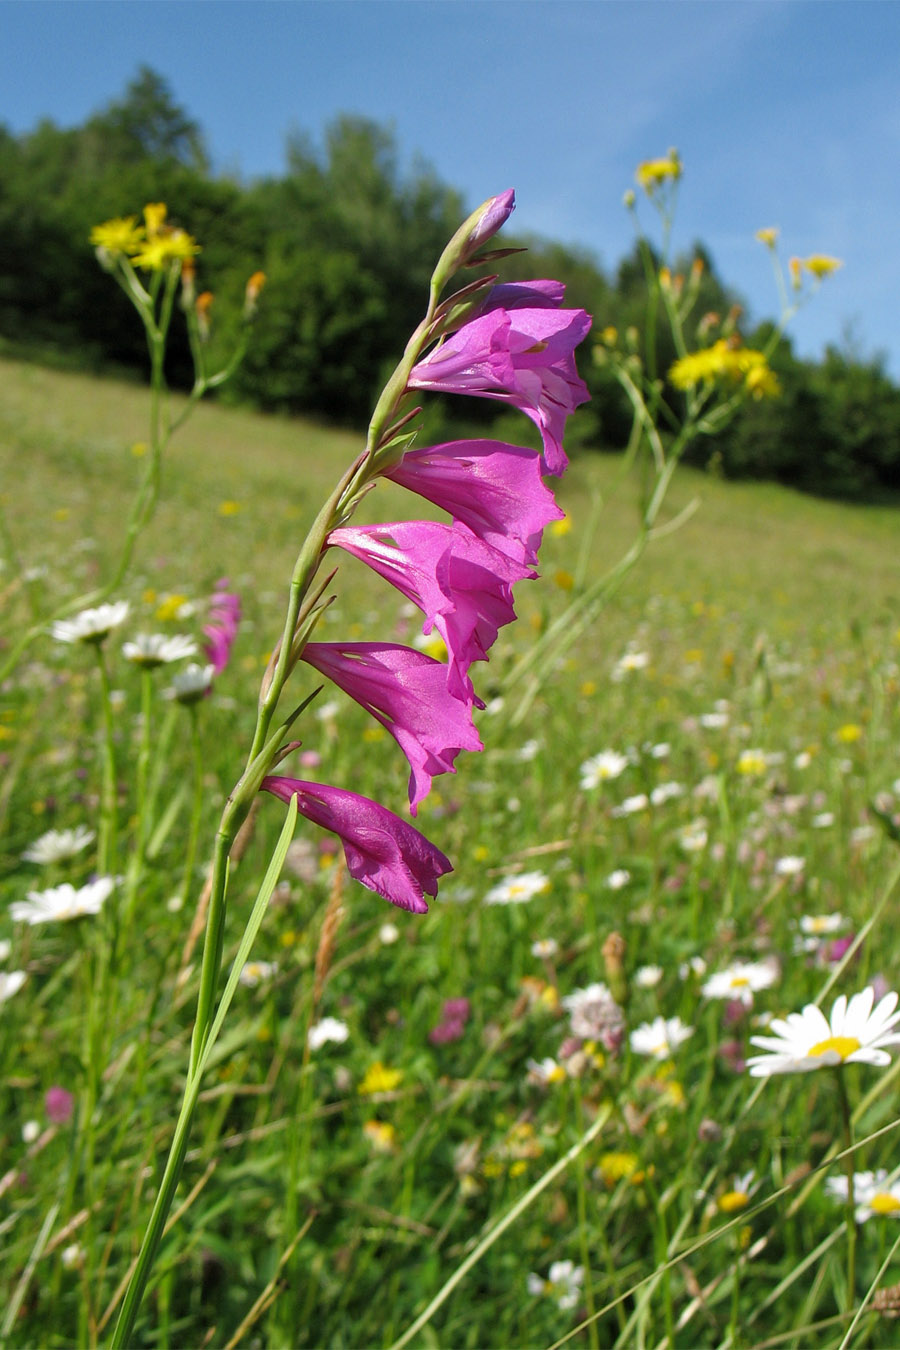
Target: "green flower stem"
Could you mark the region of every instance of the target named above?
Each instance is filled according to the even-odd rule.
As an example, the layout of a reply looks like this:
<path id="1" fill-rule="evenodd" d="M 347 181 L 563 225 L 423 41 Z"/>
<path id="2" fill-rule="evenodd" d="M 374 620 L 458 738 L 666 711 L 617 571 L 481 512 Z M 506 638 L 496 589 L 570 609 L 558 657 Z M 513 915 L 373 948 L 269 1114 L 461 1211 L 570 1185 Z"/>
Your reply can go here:
<path id="1" fill-rule="evenodd" d="M 856 1246 L 857 1236 L 855 1212 L 854 1173 L 855 1172 L 853 1127 L 851 1111 L 841 1065 L 834 1070 L 840 1104 L 844 1150 L 842 1160 L 847 1181 L 847 1196 L 845 1210 L 845 1217 L 847 1236 L 847 1296 L 846 1311 L 849 1316 L 856 1307 Z"/>
<path id="2" fill-rule="evenodd" d="M 151 730 L 153 679 L 151 671 L 145 667 L 141 671 L 141 730 L 137 761 L 135 811 L 135 833 L 126 875 L 122 925 L 124 946 L 128 944 L 138 886 L 144 866 L 146 845 L 150 825 L 147 798 L 148 777 L 152 743 Z"/>
<path id="3" fill-rule="evenodd" d="M 588 1221 L 586 1197 L 586 1179 L 584 1153 L 579 1153 L 576 1163 L 577 1206 L 581 1261 L 584 1273 L 584 1291 L 589 1322 L 588 1333 L 588 1340 L 591 1350 L 599 1350 L 599 1343 L 597 1325 L 595 1317 L 595 1302 L 590 1260 L 591 1254 L 588 1238 Z M 585 1131 L 580 1079 L 574 1079 L 574 1088 L 578 1135 L 583 1136 Z"/>
<path id="4" fill-rule="evenodd" d="M 115 867 L 117 824 L 117 800 L 114 731 L 109 678 L 101 643 L 93 643 L 100 681 L 103 724 L 102 776 L 100 798 L 100 814 L 98 832 L 98 872 L 102 875 L 112 875 Z"/>
<path id="5" fill-rule="evenodd" d="M 193 782 L 193 795 L 181 893 L 182 904 L 186 904 L 192 891 L 194 866 L 196 858 L 203 804 L 203 757 L 197 704 L 188 704 L 188 710 L 191 722 L 191 735 Z"/>
<path id="6" fill-rule="evenodd" d="M 121 1350 L 132 1343 L 132 1333 L 140 1304 L 162 1236 L 181 1173 L 187 1149 L 190 1127 L 208 1060 L 220 1032 L 237 987 L 240 974 L 263 920 L 292 838 L 297 816 L 296 804 L 293 800 L 288 807 L 284 827 L 262 883 L 215 1015 L 211 1015 L 211 999 L 205 1005 L 205 1022 L 201 1025 L 199 1005 L 194 1041 L 200 1048 L 192 1057 L 183 1099 L 164 1173 L 134 1271 L 124 1297 L 118 1320 L 110 1342 L 111 1350 Z M 207 935 L 207 947 L 210 943 L 213 913 L 211 906 Z M 201 976 L 201 997 L 204 990 Z"/>

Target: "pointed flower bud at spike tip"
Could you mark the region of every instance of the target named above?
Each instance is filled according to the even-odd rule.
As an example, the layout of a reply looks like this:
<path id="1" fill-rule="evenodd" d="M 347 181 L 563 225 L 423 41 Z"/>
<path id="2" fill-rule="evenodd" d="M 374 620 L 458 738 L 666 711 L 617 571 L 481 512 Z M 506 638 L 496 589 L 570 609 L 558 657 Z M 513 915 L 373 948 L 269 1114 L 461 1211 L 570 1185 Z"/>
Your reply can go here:
<path id="1" fill-rule="evenodd" d="M 466 219 L 453 236 L 442 253 L 431 280 L 438 291 L 442 290 L 453 274 L 471 260 L 482 245 L 495 235 L 508 218 L 515 206 L 515 194 L 512 188 L 505 192 L 490 198 Z"/>

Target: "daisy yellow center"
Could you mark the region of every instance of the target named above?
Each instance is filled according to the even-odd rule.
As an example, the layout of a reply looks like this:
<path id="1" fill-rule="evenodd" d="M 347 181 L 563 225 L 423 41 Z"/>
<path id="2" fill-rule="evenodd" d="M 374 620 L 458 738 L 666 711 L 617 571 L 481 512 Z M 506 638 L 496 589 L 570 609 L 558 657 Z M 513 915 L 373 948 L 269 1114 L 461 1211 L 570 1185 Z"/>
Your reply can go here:
<path id="1" fill-rule="evenodd" d="M 733 976 L 730 981 L 730 985 L 732 988 L 745 987 L 749 985 L 749 979 L 745 976 Z"/>
<path id="2" fill-rule="evenodd" d="M 738 1211 L 746 1207 L 749 1201 L 749 1197 L 747 1193 L 742 1191 L 735 1190 L 726 1193 L 721 1196 L 718 1203 L 721 1212 L 730 1213 Z"/>
<path id="3" fill-rule="evenodd" d="M 889 1214 L 897 1212 L 900 1208 L 900 1199 L 890 1193 L 878 1193 L 871 1198 L 869 1205 L 873 1212 L 879 1214 Z"/>
<path id="4" fill-rule="evenodd" d="M 861 1048 L 861 1043 L 856 1037 L 848 1036 L 832 1036 L 812 1046 L 807 1053 L 808 1058 L 820 1057 L 830 1052 L 836 1052 L 842 1061 L 846 1060 L 852 1054 Z"/>

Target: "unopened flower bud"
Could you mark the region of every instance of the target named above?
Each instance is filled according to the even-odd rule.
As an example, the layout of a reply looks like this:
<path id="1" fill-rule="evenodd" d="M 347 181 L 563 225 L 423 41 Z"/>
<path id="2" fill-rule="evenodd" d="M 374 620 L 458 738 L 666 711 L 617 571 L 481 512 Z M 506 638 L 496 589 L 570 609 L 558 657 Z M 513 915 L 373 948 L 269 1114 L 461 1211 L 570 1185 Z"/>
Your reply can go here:
<path id="1" fill-rule="evenodd" d="M 259 295 L 266 282 L 266 274 L 261 271 L 257 271 L 252 274 L 245 287 L 244 319 L 251 319 L 255 313 Z"/>
<path id="2" fill-rule="evenodd" d="M 442 289 L 452 275 L 460 268 L 475 261 L 479 250 L 505 223 L 515 206 L 515 194 L 512 188 L 486 200 L 464 221 L 444 249 L 433 274 L 433 281 L 438 290 Z"/>
<path id="3" fill-rule="evenodd" d="M 181 263 L 181 287 L 182 304 L 186 310 L 195 302 L 195 289 L 196 267 L 193 257 L 185 257 Z"/>
<path id="4" fill-rule="evenodd" d="M 214 299 L 213 292 L 205 291 L 197 296 L 195 305 L 199 331 L 202 342 L 208 340 L 210 329 L 210 312 Z"/>

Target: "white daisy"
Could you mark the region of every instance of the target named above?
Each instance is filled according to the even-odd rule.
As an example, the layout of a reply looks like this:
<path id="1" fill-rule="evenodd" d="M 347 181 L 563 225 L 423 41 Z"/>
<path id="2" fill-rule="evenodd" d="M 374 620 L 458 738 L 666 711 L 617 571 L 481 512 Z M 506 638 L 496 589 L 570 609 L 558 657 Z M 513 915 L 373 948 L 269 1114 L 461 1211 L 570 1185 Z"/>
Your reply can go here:
<path id="1" fill-rule="evenodd" d="M 550 879 L 541 871 L 532 871 L 510 877 L 499 883 L 490 890 L 485 897 L 484 903 L 488 905 L 502 905 L 526 903 L 535 896 L 550 889 Z"/>
<path id="2" fill-rule="evenodd" d="M 636 1053 L 662 1060 L 671 1059 L 672 1052 L 693 1034 L 694 1029 L 683 1024 L 680 1017 L 665 1019 L 660 1016 L 655 1018 L 651 1023 L 645 1023 L 634 1029 L 630 1035 L 631 1049 Z"/>
<path id="3" fill-rule="evenodd" d="M 705 997 L 727 999 L 740 1002 L 747 1007 L 752 1006 L 754 993 L 770 986 L 775 982 L 779 974 L 778 966 L 773 961 L 748 963 L 738 962 L 722 971 L 714 973 L 703 985 L 701 991 Z"/>
<path id="4" fill-rule="evenodd" d="M 532 1059 L 527 1060 L 526 1065 L 528 1072 L 528 1083 L 539 1086 L 547 1086 L 564 1081 L 567 1075 L 564 1067 L 551 1057 L 547 1057 L 540 1061 Z"/>
<path id="5" fill-rule="evenodd" d="M 247 987 L 256 987 L 260 984 L 269 980 L 277 973 L 278 967 L 276 963 L 257 960 L 252 960 L 245 963 L 239 975 L 239 983 Z"/>
<path id="6" fill-rule="evenodd" d="M 173 676 L 172 684 L 166 695 L 184 704 L 192 704 L 197 702 L 207 694 L 211 687 L 215 671 L 213 664 L 202 666 L 192 663 Z"/>
<path id="7" fill-rule="evenodd" d="M 528 1276 L 528 1292 L 534 1295 L 542 1295 L 554 1297 L 560 1310 L 570 1310 L 577 1306 L 580 1296 L 580 1292 L 584 1277 L 583 1267 L 574 1265 L 569 1259 L 552 1263 L 546 1280 L 532 1272 Z"/>
<path id="8" fill-rule="evenodd" d="M 559 946 L 555 938 L 551 938 L 539 939 L 533 942 L 531 948 L 532 955 L 539 959 L 551 959 L 558 954 Z"/>
<path id="9" fill-rule="evenodd" d="M 805 865 L 805 859 L 799 856 L 787 855 L 776 860 L 774 867 L 775 875 L 786 878 L 797 876 L 803 872 Z"/>
<path id="10" fill-rule="evenodd" d="M 581 788 L 586 791 L 597 787 L 600 783 L 614 779 L 620 776 L 629 763 L 628 757 L 613 750 L 605 750 L 583 762 L 580 769 L 581 775 Z"/>
<path id="11" fill-rule="evenodd" d="M 607 887 L 613 890 L 619 890 L 624 888 L 631 880 L 631 873 L 626 869 L 621 868 L 613 870 L 606 879 L 606 883 Z"/>
<path id="12" fill-rule="evenodd" d="M 195 655 L 198 647 L 192 639 L 184 635 L 140 634 L 133 641 L 123 644 L 122 652 L 126 659 L 144 668 L 150 669 Z"/>
<path id="13" fill-rule="evenodd" d="M 4 939 L 0 941 L 0 961 L 6 961 L 10 956 L 12 948 L 12 943 L 8 940 Z"/>
<path id="14" fill-rule="evenodd" d="M 754 1170 L 745 1173 L 734 1177 L 732 1189 L 723 1193 L 717 1200 L 717 1208 L 724 1213 L 735 1213 L 745 1208 L 749 1203 L 751 1197 L 761 1184 L 756 1180 Z"/>
<path id="15" fill-rule="evenodd" d="M 855 1216 L 857 1222 L 861 1223 L 875 1216 L 900 1218 L 900 1182 L 896 1178 L 889 1182 L 889 1173 L 882 1168 L 875 1172 L 869 1171 L 858 1171 L 854 1177 L 854 1200 L 856 1205 Z M 846 1203 L 848 1194 L 848 1181 L 846 1176 L 840 1175 L 826 1179 L 825 1190 L 837 1200 Z"/>
<path id="16" fill-rule="evenodd" d="M 640 793 L 628 797 L 612 809 L 610 813 L 613 817 L 619 818 L 645 810 L 649 805 L 649 799 L 646 793 Z"/>
<path id="17" fill-rule="evenodd" d="M 708 730 L 712 730 L 721 729 L 727 726 L 729 721 L 729 716 L 727 712 L 717 711 L 716 712 L 701 714 L 699 718 L 700 726 Z"/>
<path id="18" fill-rule="evenodd" d="M 829 811 L 825 811 L 817 814 L 812 818 L 811 823 L 814 828 L 821 829 L 827 828 L 834 824 L 835 817 L 833 812 Z"/>
<path id="19" fill-rule="evenodd" d="M 661 982 L 664 972 L 661 966 L 653 964 L 648 964 L 640 967 L 635 971 L 634 981 L 637 987 L 645 989 L 655 988 Z"/>
<path id="20" fill-rule="evenodd" d="M 847 922 L 843 915 L 836 913 L 812 916 L 806 915 L 800 917 L 799 924 L 800 929 L 803 934 L 816 937 L 833 934 L 844 928 Z"/>
<path id="21" fill-rule="evenodd" d="M 74 919 L 86 915 L 96 915 L 116 885 L 116 879 L 111 877 L 102 877 L 77 889 L 68 883 L 42 891 L 28 891 L 26 901 L 14 902 L 10 907 L 10 914 L 15 922 L 23 922 L 33 926 L 45 922 Z"/>
<path id="22" fill-rule="evenodd" d="M 95 837 L 94 832 L 83 826 L 79 826 L 74 829 L 48 831 L 32 843 L 22 854 L 24 860 L 40 864 L 48 864 L 68 859 L 76 855 L 89 845 Z"/>
<path id="23" fill-rule="evenodd" d="M 68 644 L 83 643 L 100 644 L 112 629 L 122 623 L 129 613 L 129 603 L 125 601 L 118 601 L 82 611 L 71 619 L 59 620 L 52 624 L 50 630 L 52 636 L 57 640 Z"/>
<path id="24" fill-rule="evenodd" d="M 682 829 L 679 834 L 679 842 L 682 849 L 688 853 L 700 853 L 706 848 L 708 841 L 708 832 L 705 820 L 698 819 Z"/>
<path id="25" fill-rule="evenodd" d="M 768 1053 L 747 1060 L 751 1075 L 760 1077 L 781 1073 L 808 1072 L 816 1069 L 858 1062 L 884 1067 L 890 1063 L 890 1056 L 883 1047 L 900 1044 L 900 1033 L 893 1030 L 900 1018 L 897 992 L 888 992 L 874 1008 L 875 990 L 868 986 L 849 1000 L 843 994 L 836 999 L 828 1019 L 816 1005 L 809 1004 L 799 1013 L 790 1013 L 786 1019 L 774 1018 L 770 1026 L 773 1036 L 751 1037 L 751 1043 Z"/>
<path id="26" fill-rule="evenodd" d="M 398 927 L 391 922 L 386 922 L 380 925 L 378 932 L 378 938 L 382 945 L 391 945 L 398 941 L 401 935 Z"/>
<path id="27" fill-rule="evenodd" d="M 27 977 L 25 970 L 0 973 L 0 1003 L 7 1001 L 22 987 Z"/>
<path id="28" fill-rule="evenodd" d="M 310 1027 L 308 1035 L 308 1043 L 311 1051 L 316 1051 L 328 1042 L 341 1043 L 345 1042 L 349 1036 L 349 1028 L 345 1022 L 333 1017 L 324 1017 Z"/>
<path id="29" fill-rule="evenodd" d="M 633 649 L 629 649 L 619 660 L 613 668 L 612 677 L 614 681 L 619 682 L 627 675 L 647 668 L 650 661 L 650 656 L 648 652 Z"/>

